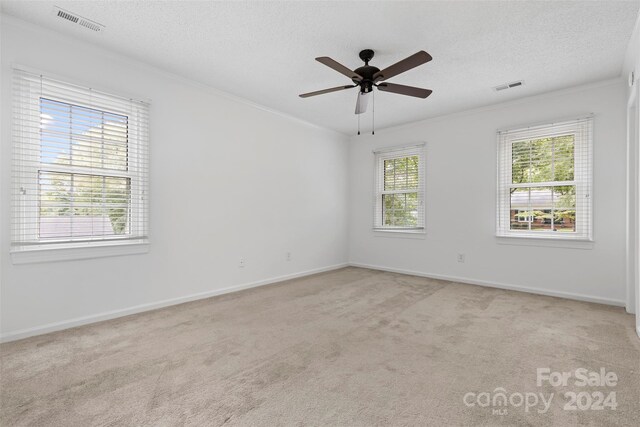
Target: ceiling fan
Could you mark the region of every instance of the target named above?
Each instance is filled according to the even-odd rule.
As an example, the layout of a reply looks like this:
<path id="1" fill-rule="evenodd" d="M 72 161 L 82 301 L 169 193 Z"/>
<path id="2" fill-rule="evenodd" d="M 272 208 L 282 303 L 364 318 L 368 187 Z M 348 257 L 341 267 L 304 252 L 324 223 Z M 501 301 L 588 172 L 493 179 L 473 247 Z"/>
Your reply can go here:
<path id="1" fill-rule="evenodd" d="M 374 51 L 370 49 L 364 49 L 359 54 L 360 59 L 364 61 L 365 65 L 353 70 L 328 57 L 314 58 L 319 62 L 335 70 L 351 79 L 354 84 L 335 87 L 298 95 L 303 98 L 359 87 L 359 91 L 356 105 L 355 114 L 361 114 L 367 111 L 368 97 L 375 87 L 382 91 L 421 98 L 427 98 L 433 90 L 385 82 L 388 79 L 432 60 L 431 56 L 426 51 L 420 51 L 382 70 L 368 64 L 374 56 Z"/>

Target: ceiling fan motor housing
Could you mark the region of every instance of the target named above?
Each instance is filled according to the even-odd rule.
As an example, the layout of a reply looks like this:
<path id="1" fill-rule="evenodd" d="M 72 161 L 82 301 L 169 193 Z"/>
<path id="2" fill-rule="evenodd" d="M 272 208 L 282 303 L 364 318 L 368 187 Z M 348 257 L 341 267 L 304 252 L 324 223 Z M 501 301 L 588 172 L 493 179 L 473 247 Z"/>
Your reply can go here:
<path id="1" fill-rule="evenodd" d="M 368 65 L 369 61 L 374 57 L 374 51 L 370 49 L 365 49 L 360 52 L 359 56 L 365 63 L 365 65 L 353 71 L 363 78 L 361 80 L 357 79 L 353 79 L 354 83 L 360 86 L 361 93 L 370 93 L 373 89 L 373 85 L 374 81 L 373 77 L 376 73 L 380 71 L 379 68 L 372 66 Z"/>

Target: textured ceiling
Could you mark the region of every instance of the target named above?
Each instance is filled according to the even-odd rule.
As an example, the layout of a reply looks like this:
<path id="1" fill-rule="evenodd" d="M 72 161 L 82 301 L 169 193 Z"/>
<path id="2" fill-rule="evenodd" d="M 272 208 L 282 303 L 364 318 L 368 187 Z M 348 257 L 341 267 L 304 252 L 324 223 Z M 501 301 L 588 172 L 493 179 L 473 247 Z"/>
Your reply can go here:
<path id="1" fill-rule="evenodd" d="M 434 56 L 431 62 L 388 81 L 424 87 L 435 91 L 426 100 L 380 92 L 376 93 L 376 127 L 385 127 L 589 82 L 618 76 L 638 12 L 640 1 L 519 1 L 345 2 L 272 2 L 102 1 L 2 1 L 3 12 L 142 60 L 167 70 L 310 122 L 348 134 L 355 132 L 357 122 L 354 114 L 356 89 L 301 100 L 297 94 L 350 83 L 347 78 L 313 60 L 318 56 L 329 56 L 351 68 L 362 65 L 358 57 L 359 50 L 370 48 L 377 52 L 371 64 L 382 68 L 422 49 Z M 51 13 L 54 4 L 106 25 L 106 31 L 97 34 L 57 18 Z M 525 80 L 525 86 L 496 94 L 491 87 L 515 80 Z M 370 126 L 369 112 L 363 119 L 363 125 Z"/>

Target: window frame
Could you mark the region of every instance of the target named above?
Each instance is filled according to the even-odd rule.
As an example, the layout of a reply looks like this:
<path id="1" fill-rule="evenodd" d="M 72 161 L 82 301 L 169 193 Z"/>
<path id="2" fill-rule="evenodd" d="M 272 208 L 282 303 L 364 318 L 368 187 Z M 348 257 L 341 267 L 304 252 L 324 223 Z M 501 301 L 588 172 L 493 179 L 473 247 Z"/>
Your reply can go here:
<path id="1" fill-rule="evenodd" d="M 546 239 L 565 241 L 593 241 L 593 115 L 587 115 L 579 118 L 497 131 L 497 197 L 496 220 L 496 236 L 501 238 Z M 511 188 L 542 188 L 556 186 L 576 186 L 576 232 L 540 231 L 511 229 Z M 574 135 L 574 180 L 564 181 L 532 182 L 513 184 L 512 171 L 512 149 L 513 143 L 518 142 L 563 136 L 570 134 Z"/>
<path id="2" fill-rule="evenodd" d="M 379 149 L 373 151 L 374 157 L 374 185 L 373 194 L 374 198 L 373 203 L 373 231 L 377 232 L 400 233 L 424 234 L 426 229 L 425 200 L 425 143 L 420 143 L 407 146 L 393 147 Z M 384 211 L 383 196 L 387 194 L 406 194 L 409 193 L 417 193 L 418 215 L 417 222 L 417 226 L 388 226 L 384 225 Z M 387 160 L 410 157 L 412 156 L 418 156 L 418 187 L 414 190 L 384 190 L 384 162 Z"/>
<path id="3" fill-rule="evenodd" d="M 14 88 L 14 109 L 12 145 L 14 166 L 20 165 L 12 174 L 13 185 L 12 236 L 10 252 L 14 263 L 20 263 L 89 258 L 147 252 L 149 206 L 148 202 L 149 168 L 148 146 L 149 142 L 148 115 L 149 105 L 148 101 L 138 101 L 105 91 L 98 91 L 92 87 L 71 83 L 71 79 L 61 78 L 20 66 L 13 69 L 14 85 L 22 85 L 18 93 Z M 39 236 L 41 199 L 40 182 L 40 173 L 58 173 L 67 174 L 71 177 L 81 175 L 104 178 L 126 178 L 129 184 L 127 206 L 128 214 L 127 234 L 120 235 L 103 235 L 62 238 L 43 237 Z M 122 170 L 88 166 L 58 164 L 42 162 L 40 150 L 33 150 L 44 142 L 41 133 L 34 135 L 24 130 L 30 124 L 39 123 L 41 119 L 41 100 L 48 100 L 110 114 L 127 116 L 126 169 Z M 37 86 L 37 78 L 60 84 L 60 92 L 49 91 Z M 89 104 L 83 100 L 90 93 L 95 93 L 97 97 L 105 97 L 104 101 Z M 109 103 L 118 99 L 118 107 L 109 108 Z M 36 193 L 28 197 L 20 197 L 30 191 Z M 136 126 L 130 126 L 130 121 L 136 121 Z M 78 91 L 78 95 L 73 96 L 73 91 Z"/>

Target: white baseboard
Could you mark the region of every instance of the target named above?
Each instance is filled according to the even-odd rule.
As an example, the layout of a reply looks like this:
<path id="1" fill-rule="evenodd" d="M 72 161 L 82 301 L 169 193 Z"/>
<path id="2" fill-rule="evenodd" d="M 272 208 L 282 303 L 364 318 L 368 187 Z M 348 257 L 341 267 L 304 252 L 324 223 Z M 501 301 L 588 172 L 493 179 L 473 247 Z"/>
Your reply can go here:
<path id="1" fill-rule="evenodd" d="M 0 335 L 0 342 L 9 342 L 33 336 L 44 334 L 102 321 L 161 308 L 215 296 L 247 289 L 276 283 L 284 281 L 347 267 L 348 263 L 342 263 L 334 265 L 276 277 L 253 282 L 184 296 L 151 303 L 143 304 L 127 308 L 105 312 L 93 315 L 85 316 L 12 332 L 8 332 Z"/>
<path id="2" fill-rule="evenodd" d="M 0 335 L 0 342 L 8 342 L 39 335 L 134 314 L 215 296 L 238 291 L 276 283 L 283 281 L 338 269 L 350 266 L 417 276 L 496 288 L 570 299 L 624 307 L 625 301 L 572 293 L 548 290 L 460 277 L 420 272 L 375 265 L 351 262 L 339 264 L 276 277 L 248 283 L 151 303 L 143 304 L 123 309 L 105 312 L 98 314 L 76 318 L 12 332 L 8 332 Z M 640 338 L 640 324 L 636 329 Z"/>
<path id="3" fill-rule="evenodd" d="M 542 295 L 596 303 L 624 307 L 626 302 L 620 300 L 591 296 L 582 294 L 527 287 L 518 285 L 506 284 L 496 282 L 444 275 L 419 272 L 410 270 L 400 269 L 381 266 L 350 262 L 350 266 L 397 273 L 405 274 L 436 279 L 463 283 L 516 291 Z"/>

